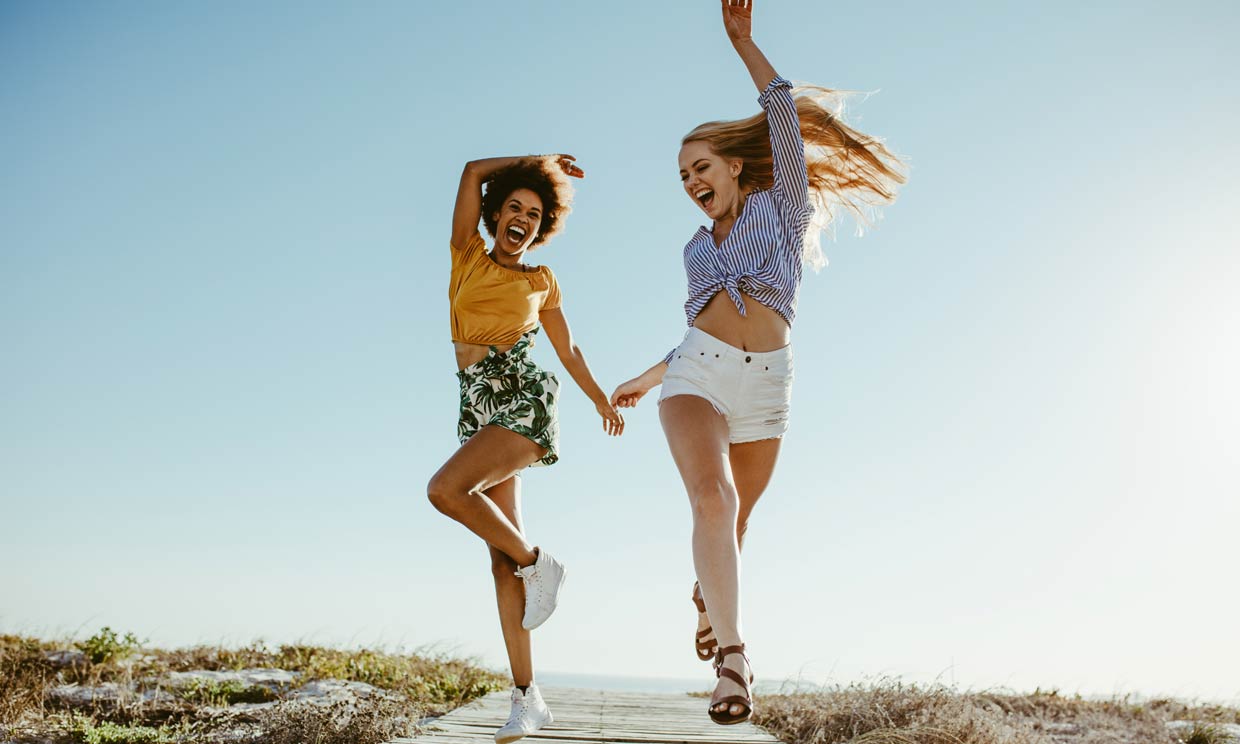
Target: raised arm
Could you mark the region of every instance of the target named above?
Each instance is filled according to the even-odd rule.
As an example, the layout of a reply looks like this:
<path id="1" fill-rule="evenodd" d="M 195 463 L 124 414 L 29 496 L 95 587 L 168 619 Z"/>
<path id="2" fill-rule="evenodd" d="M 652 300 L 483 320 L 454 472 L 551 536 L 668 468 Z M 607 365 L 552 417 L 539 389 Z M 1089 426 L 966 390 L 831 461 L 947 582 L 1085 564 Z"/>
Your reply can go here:
<path id="1" fill-rule="evenodd" d="M 725 28 L 734 48 L 744 63 L 760 94 L 759 101 L 767 115 L 773 159 L 774 192 L 787 218 L 796 224 L 803 224 L 813 210 L 808 193 L 808 180 L 804 146 L 796 104 L 791 93 L 791 84 L 779 75 L 752 38 L 752 13 L 754 0 L 721 0 Z"/>
<path id="2" fill-rule="evenodd" d="M 583 171 L 575 165 L 573 156 L 565 154 L 558 155 L 497 157 L 469 161 L 462 171 L 453 214 L 451 240 L 453 248 L 460 248 L 476 233 L 481 218 L 482 186 L 499 170 L 529 157 L 544 157 L 555 158 L 557 163 L 566 174 L 572 177 L 580 178 L 584 176 Z"/>
<path id="3" fill-rule="evenodd" d="M 774 68 L 752 39 L 752 12 L 754 0 L 721 0 L 724 25 L 728 36 L 738 54 L 746 66 L 759 92 L 764 91 L 777 74 Z"/>

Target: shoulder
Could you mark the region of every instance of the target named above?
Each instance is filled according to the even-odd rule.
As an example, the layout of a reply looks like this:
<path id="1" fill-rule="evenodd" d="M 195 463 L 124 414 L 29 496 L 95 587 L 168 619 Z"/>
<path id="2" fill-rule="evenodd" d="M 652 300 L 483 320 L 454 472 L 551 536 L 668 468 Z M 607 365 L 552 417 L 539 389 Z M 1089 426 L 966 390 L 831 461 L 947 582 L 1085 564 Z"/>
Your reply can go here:
<path id="1" fill-rule="evenodd" d="M 711 240 L 711 236 L 710 229 L 704 226 L 700 226 L 686 243 L 684 249 L 686 254 L 697 245 L 701 244 L 703 240 Z"/>
<path id="2" fill-rule="evenodd" d="M 470 235 L 463 239 L 450 239 L 450 247 L 455 251 L 473 251 L 478 250 L 485 251 L 486 245 L 479 232 L 475 229 Z"/>
<path id="3" fill-rule="evenodd" d="M 558 280 L 553 270 L 548 265 L 540 265 L 537 272 L 532 276 L 538 276 L 542 278 L 549 289 L 558 289 L 559 285 Z"/>

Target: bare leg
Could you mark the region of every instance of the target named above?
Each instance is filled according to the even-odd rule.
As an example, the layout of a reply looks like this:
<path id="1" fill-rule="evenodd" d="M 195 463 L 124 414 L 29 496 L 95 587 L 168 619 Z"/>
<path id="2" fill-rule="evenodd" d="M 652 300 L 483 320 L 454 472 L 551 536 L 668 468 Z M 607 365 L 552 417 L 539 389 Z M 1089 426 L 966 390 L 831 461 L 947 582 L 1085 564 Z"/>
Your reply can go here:
<path id="1" fill-rule="evenodd" d="M 737 540 L 739 550 L 743 550 L 745 536 L 750 518 L 757 502 L 764 492 L 771 479 L 780 449 L 782 439 L 768 439 L 754 442 L 729 445 L 729 458 L 731 471 L 738 497 Z M 712 626 L 708 613 L 698 613 L 698 632 Z M 706 639 L 714 638 L 708 635 Z"/>
<path id="2" fill-rule="evenodd" d="M 546 450 L 525 437 L 497 426 L 486 426 L 462 445 L 432 478 L 428 486 L 428 498 L 437 509 L 465 526 L 486 542 L 522 566 L 532 565 L 536 559 L 534 548 L 525 538 L 518 526 L 491 499 L 484 497 L 483 492 L 507 480 L 546 454 Z"/>
<path id="3" fill-rule="evenodd" d="M 660 416 L 670 449 L 688 493 L 693 513 L 693 562 L 720 646 L 741 644 L 741 627 L 739 585 L 740 564 L 737 531 L 739 500 L 733 479 L 729 457 L 728 430 L 724 419 L 705 398 L 680 394 L 660 402 Z M 749 673 L 743 658 L 738 655 L 729 655 L 724 664 L 746 677 Z M 742 693 L 734 681 L 722 677 L 716 690 L 722 695 Z M 732 714 L 739 714 L 742 709 L 734 704 Z"/>
<path id="4" fill-rule="evenodd" d="M 729 456 L 732 474 L 738 495 L 739 503 L 737 530 L 738 545 L 743 549 L 745 535 L 747 531 L 749 519 L 757 502 L 763 494 L 771 479 L 778 457 L 782 439 L 767 439 L 758 441 L 730 445 Z"/>
<path id="5" fill-rule="evenodd" d="M 532 663 L 531 633 L 522 627 L 524 608 L 524 584 L 515 574 L 518 564 L 504 553 L 488 545 L 495 585 L 500 621 L 515 686 L 527 686 L 533 682 L 534 675 Z M 484 492 L 486 497 L 492 500 L 519 532 L 524 533 L 520 510 L 521 490 L 521 478 L 516 475 Z"/>

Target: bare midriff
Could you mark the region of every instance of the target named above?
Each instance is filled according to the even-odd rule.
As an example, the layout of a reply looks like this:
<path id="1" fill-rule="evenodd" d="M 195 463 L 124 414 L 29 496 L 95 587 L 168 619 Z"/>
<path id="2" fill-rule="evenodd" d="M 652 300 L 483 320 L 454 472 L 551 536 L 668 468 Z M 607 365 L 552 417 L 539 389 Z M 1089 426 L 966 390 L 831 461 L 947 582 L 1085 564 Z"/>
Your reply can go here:
<path id="1" fill-rule="evenodd" d="M 453 341 L 458 370 L 468 367 L 484 359 L 489 353 L 491 345 Z M 501 353 L 511 349 L 516 344 L 507 344 L 503 345 L 493 345 Z"/>
<path id="2" fill-rule="evenodd" d="M 694 327 L 736 348 L 757 353 L 772 351 L 785 347 L 790 343 L 790 327 L 780 314 L 742 292 L 747 315 L 742 316 L 726 292 L 720 290 L 707 304 L 694 320 Z"/>

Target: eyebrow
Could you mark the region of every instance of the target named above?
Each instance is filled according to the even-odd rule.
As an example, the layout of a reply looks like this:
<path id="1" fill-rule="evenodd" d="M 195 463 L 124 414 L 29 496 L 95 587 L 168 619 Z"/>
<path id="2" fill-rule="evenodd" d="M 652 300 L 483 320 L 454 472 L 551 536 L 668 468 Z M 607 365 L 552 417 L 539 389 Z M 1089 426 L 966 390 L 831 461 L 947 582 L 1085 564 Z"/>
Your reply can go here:
<path id="1" fill-rule="evenodd" d="M 509 201 L 508 204 L 510 206 L 515 204 L 520 208 L 526 208 L 521 202 L 514 198 Z M 541 209 L 536 206 L 531 206 L 527 208 L 530 210 L 541 213 Z"/>

